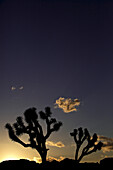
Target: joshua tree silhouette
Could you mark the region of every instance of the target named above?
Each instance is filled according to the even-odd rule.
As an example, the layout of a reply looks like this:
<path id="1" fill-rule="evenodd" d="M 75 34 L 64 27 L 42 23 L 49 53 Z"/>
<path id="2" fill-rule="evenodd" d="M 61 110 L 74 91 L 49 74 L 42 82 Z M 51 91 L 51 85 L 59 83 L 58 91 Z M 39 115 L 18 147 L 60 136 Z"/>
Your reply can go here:
<path id="1" fill-rule="evenodd" d="M 24 113 L 24 117 L 25 119 L 26 125 L 24 124 L 23 119 L 22 117 L 17 117 L 16 122 L 12 126 L 8 123 L 4 126 L 8 129 L 9 135 L 9 137 L 14 141 L 20 144 L 25 147 L 30 147 L 37 150 L 41 157 L 42 161 L 42 163 L 45 163 L 46 161 L 47 151 L 50 150 L 46 148 L 46 140 L 48 139 L 52 132 L 57 131 L 59 130 L 62 125 L 62 122 L 56 122 L 58 121 L 54 118 L 51 118 L 52 113 L 51 112 L 50 107 L 46 107 L 45 110 L 45 112 L 41 111 L 39 112 L 40 118 L 44 120 L 46 122 L 47 128 L 46 134 L 44 135 L 42 127 L 39 122 L 38 119 L 38 115 L 36 112 L 36 108 L 31 108 L 27 109 Z M 19 136 L 24 135 L 22 134 L 27 134 L 29 138 L 29 143 L 27 143 L 27 144 L 20 139 Z"/>
<path id="2" fill-rule="evenodd" d="M 97 142 L 97 138 L 98 138 L 96 133 L 94 133 L 92 137 L 90 136 L 89 131 L 85 128 L 83 132 L 83 129 L 81 127 L 77 129 L 73 129 L 75 130 L 71 133 L 69 134 L 74 137 L 74 140 L 76 144 L 75 160 L 77 164 L 78 163 L 79 163 L 83 157 L 97 151 L 97 150 L 101 150 L 101 148 L 103 145 L 104 144 L 100 141 L 101 142 Z M 80 157 L 79 154 L 80 148 L 85 141 L 87 141 L 87 145 L 83 148 Z"/>

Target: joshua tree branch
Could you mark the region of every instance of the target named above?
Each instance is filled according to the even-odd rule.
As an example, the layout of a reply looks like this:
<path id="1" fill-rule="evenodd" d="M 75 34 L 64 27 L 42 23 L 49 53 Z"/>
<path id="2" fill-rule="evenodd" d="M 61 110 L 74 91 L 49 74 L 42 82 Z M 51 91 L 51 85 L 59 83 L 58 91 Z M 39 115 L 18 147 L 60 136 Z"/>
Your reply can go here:
<path id="1" fill-rule="evenodd" d="M 47 132 L 44 138 L 45 138 L 45 140 L 49 137 L 52 132 L 51 133 L 50 122 L 47 116 L 46 120 L 47 128 Z"/>
<path id="2" fill-rule="evenodd" d="M 10 124 L 6 124 L 6 128 L 8 129 L 9 137 L 14 141 L 20 144 L 25 147 L 31 147 L 31 144 L 27 144 L 25 143 L 16 136 L 18 135 L 15 135 L 15 133 L 13 129 Z"/>

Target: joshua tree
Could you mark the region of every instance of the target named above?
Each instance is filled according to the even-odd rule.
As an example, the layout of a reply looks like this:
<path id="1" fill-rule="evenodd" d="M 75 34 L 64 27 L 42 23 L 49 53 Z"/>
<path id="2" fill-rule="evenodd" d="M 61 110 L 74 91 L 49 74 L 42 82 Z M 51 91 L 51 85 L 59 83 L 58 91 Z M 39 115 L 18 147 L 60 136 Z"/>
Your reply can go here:
<path id="1" fill-rule="evenodd" d="M 42 127 L 39 122 L 38 119 L 38 115 L 36 112 L 36 108 L 30 108 L 24 112 L 24 118 L 26 123 L 25 124 L 22 117 L 17 117 L 16 122 L 12 126 L 8 123 L 4 126 L 8 129 L 9 135 L 9 137 L 14 141 L 20 144 L 25 147 L 30 147 L 37 150 L 40 155 L 42 160 L 42 163 L 45 163 L 46 161 L 47 151 L 50 150 L 46 148 L 46 140 L 48 139 L 52 132 L 57 131 L 59 130 L 62 124 L 62 122 L 56 122 L 58 121 L 54 118 L 51 118 L 52 113 L 49 107 L 46 107 L 45 110 L 45 112 L 41 111 L 39 112 L 40 118 L 44 120 L 46 123 L 47 127 L 46 134 L 44 135 Z M 29 139 L 28 138 L 29 142 L 30 143 L 26 143 L 19 138 L 19 137 L 24 134 L 27 134 Z"/>
<path id="2" fill-rule="evenodd" d="M 75 159 L 76 163 L 79 163 L 83 157 L 97 151 L 97 150 L 101 150 L 101 148 L 103 144 L 102 142 L 98 142 L 97 139 L 98 138 L 96 133 L 94 133 L 92 137 L 90 136 L 89 131 L 85 128 L 83 132 L 83 129 L 81 127 L 77 129 L 73 129 L 75 130 L 71 133 L 69 134 L 74 137 L 74 140 L 76 144 L 76 148 Z M 87 141 L 87 143 L 83 149 L 82 149 L 80 157 L 79 154 L 80 148 L 85 141 Z"/>

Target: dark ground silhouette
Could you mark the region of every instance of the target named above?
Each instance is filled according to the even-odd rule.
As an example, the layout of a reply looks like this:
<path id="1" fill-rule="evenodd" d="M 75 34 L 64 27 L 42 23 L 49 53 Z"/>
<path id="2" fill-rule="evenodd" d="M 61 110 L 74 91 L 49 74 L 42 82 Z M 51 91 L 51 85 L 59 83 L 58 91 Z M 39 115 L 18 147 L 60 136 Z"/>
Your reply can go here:
<path id="1" fill-rule="evenodd" d="M 95 169 L 110 169 L 108 168 L 112 169 L 113 167 L 113 158 L 106 158 L 100 161 L 100 163 L 81 163 L 77 164 L 76 165 L 75 160 L 69 159 L 67 158 L 63 160 L 59 162 L 58 162 L 54 160 L 51 162 L 46 162 L 46 164 L 42 165 L 44 164 L 39 164 L 33 161 L 25 160 L 24 159 L 18 160 L 14 160 L 4 161 L 0 163 L 0 168 L 1 170 L 6 168 L 7 169 L 34 169 L 32 170 L 38 169 L 36 170 L 45 169 L 63 169 L 63 170 L 67 168 L 68 170 L 69 168 L 72 169 L 78 170 L 89 169 L 87 170 L 92 169 L 90 170 Z"/>

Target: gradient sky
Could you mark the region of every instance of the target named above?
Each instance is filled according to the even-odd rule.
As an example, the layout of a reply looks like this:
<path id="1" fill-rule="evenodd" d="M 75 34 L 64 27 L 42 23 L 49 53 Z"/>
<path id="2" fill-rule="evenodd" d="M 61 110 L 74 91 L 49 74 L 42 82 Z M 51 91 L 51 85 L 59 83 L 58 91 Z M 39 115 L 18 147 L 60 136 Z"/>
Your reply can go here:
<path id="1" fill-rule="evenodd" d="M 59 132 L 53 134 L 48 140 L 55 143 L 60 141 L 66 146 L 62 148 L 58 148 L 54 146 L 49 146 L 50 150 L 47 155 L 56 158 L 63 157 L 74 158 L 73 138 L 69 134 L 73 129 L 81 126 L 88 129 L 92 134 L 96 132 L 97 134 L 111 138 L 113 138 L 113 1 L 107 0 L 26 0 L 0 0 L 0 80 L 1 78 L 0 87 L 0 161 L 10 158 L 26 158 L 33 159 L 39 155 L 31 149 L 25 149 L 17 143 L 12 142 L 9 138 L 4 126 L 7 122 L 14 123 L 17 116 L 22 116 L 23 112 L 30 107 L 36 107 L 38 111 L 43 110 L 47 106 L 51 107 L 54 117 L 63 122 L 63 126 Z M 77 111 L 66 113 L 60 108 L 54 108 L 55 101 L 61 97 L 75 99 L 79 99 L 81 103 Z M 113 156 L 113 151 L 111 150 L 108 152 L 101 151 L 88 156 L 82 161 L 98 161 L 106 156 Z"/>

